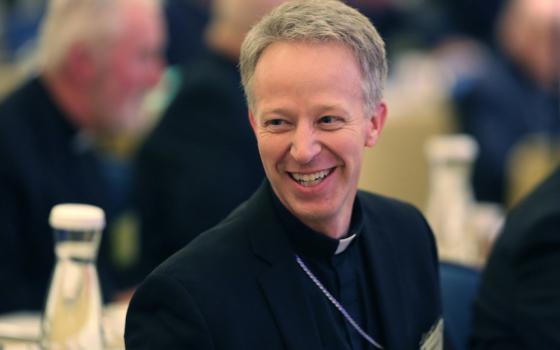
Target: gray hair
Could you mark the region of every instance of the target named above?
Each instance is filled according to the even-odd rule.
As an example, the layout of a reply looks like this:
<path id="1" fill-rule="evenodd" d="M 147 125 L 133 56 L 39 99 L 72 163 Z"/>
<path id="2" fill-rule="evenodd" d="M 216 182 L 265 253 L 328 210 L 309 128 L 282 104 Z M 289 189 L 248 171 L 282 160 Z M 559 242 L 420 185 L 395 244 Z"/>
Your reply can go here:
<path id="1" fill-rule="evenodd" d="M 242 82 L 249 108 L 254 109 L 254 98 L 252 90 L 252 81 L 257 63 L 265 49 L 273 43 L 283 41 L 340 42 L 352 50 L 360 67 L 363 82 L 362 86 L 364 102 L 364 110 L 367 114 L 371 113 L 376 105 L 382 99 L 382 93 L 387 74 L 387 65 L 384 42 L 375 28 L 367 18 L 356 10 L 337 0 L 296 0 L 286 2 L 273 10 L 252 28 L 245 38 L 241 48 L 240 59 L 240 70 Z"/>
<path id="2" fill-rule="evenodd" d="M 116 36 L 120 28 L 123 4 L 127 2 L 134 4 L 140 0 L 49 0 L 48 8 L 40 29 L 38 51 L 38 61 L 39 69 L 43 71 L 54 71 L 62 65 L 68 51 L 74 44 L 81 43 L 93 49 L 97 53 L 102 54 Z M 160 0 L 146 0 L 143 2 L 152 2 L 156 5 L 160 5 Z"/>

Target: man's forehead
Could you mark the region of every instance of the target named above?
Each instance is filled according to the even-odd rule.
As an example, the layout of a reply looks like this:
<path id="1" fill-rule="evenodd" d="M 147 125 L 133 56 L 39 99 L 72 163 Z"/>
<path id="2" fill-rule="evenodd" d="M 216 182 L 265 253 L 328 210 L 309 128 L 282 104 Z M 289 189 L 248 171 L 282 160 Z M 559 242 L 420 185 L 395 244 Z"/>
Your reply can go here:
<path id="1" fill-rule="evenodd" d="M 262 54 L 256 66 L 252 84 L 258 85 L 264 81 L 268 84 L 275 83 L 289 85 L 320 85 L 322 81 L 332 83 L 331 78 L 338 78 L 344 80 L 348 76 L 355 78 L 359 85 L 361 85 L 362 74 L 359 66 L 350 49 L 339 43 L 319 43 L 279 42 L 268 47 L 266 51 Z"/>
<path id="2" fill-rule="evenodd" d="M 351 48 L 345 44 L 334 41 L 323 42 L 307 41 L 279 41 L 270 45 L 262 52 L 256 65 L 253 76 L 253 81 L 264 78 L 269 78 L 273 76 L 279 76 L 278 71 L 282 74 L 292 74 L 297 78 L 308 75 L 307 73 L 315 72 L 318 74 L 312 79 L 319 81 L 329 75 L 338 75 L 342 72 L 349 75 L 356 75 L 363 81 L 363 76 L 360 64 Z"/>
<path id="3" fill-rule="evenodd" d="M 293 48 L 308 49 L 318 48 L 319 49 L 327 47 L 334 48 L 338 47 L 342 49 L 351 53 L 352 51 L 349 45 L 339 41 L 335 40 L 326 40 L 304 39 L 297 39 L 291 40 L 285 39 L 287 40 L 279 40 L 272 42 L 264 48 L 259 57 L 257 64 L 271 49 L 279 47 Z"/>

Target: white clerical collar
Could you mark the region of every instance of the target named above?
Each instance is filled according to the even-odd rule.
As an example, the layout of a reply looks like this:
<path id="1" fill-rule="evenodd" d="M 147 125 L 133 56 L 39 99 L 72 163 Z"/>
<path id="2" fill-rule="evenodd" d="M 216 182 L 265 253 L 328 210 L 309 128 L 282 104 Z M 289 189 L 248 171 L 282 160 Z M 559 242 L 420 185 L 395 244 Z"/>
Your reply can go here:
<path id="1" fill-rule="evenodd" d="M 338 242 L 338 246 L 335 252 L 335 255 L 339 254 L 345 251 L 356 236 L 356 234 L 354 234 L 350 236 L 339 240 Z"/>

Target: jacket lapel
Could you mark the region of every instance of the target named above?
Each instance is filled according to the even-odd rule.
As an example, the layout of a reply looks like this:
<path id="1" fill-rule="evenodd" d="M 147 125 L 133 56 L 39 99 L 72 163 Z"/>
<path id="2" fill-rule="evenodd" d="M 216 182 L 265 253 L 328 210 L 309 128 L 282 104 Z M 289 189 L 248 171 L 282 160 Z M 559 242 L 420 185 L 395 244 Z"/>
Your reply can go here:
<path id="1" fill-rule="evenodd" d="M 254 253 L 267 263 L 268 267 L 259 275 L 259 283 L 273 315 L 278 325 L 287 349 L 296 350 L 321 349 L 321 344 L 317 326 L 314 322 L 304 289 L 298 276 L 297 265 L 291 248 L 282 226 L 273 210 L 268 186 L 266 182 L 259 190 L 251 203 L 254 209 L 256 226 L 252 229 L 252 245 Z"/>
<path id="2" fill-rule="evenodd" d="M 407 331 L 407 320 L 404 306 L 402 302 L 404 295 L 402 284 L 402 278 L 395 246 L 396 242 L 391 239 L 391 232 L 387 232 L 372 216 L 364 218 L 364 230 L 363 234 L 366 264 L 370 267 L 371 276 L 374 283 L 376 293 L 375 298 L 376 305 L 380 308 L 381 319 L 384 335 L 384 349 L 404 349 Z"/>
<path id="3" fill-rule="evenodd" d="M 295 278 L 293 271 L 294 265 L 289 261 L 285 261 L 274 264 L 269 271 L 263 274 L 260 279 L 260 283 L 271 310 L 279 327 L 287 349 L 294 350 L 321 349 L 319 331 L 311 315 L 311 311 L 299 279 Z"/>

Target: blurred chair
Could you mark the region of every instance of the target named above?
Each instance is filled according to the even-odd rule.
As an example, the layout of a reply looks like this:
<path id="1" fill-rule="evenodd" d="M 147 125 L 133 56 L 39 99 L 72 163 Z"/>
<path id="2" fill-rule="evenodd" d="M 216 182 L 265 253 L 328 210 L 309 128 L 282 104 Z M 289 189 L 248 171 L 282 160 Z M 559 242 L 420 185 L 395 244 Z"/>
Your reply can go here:
<path id="1" fill-rule="evenodd" d="M 560 140 L 554 141 L 545 135 L 536 134 L 532 134 L 520 140 L 513 148 L 510 153 L 506 166 L 506 202 L 508 209 L 513 206 L 551 173 L 560 162 Z"/>
<path id="2" fill-rule="evenodd" d="M 443 315 L 445 322 L 445 331 L 446 337 L 454 350 L 467 350 L 471 326 L 472 306 L 479 286 L 481 271 L 461 265 L 442 261 L 440 264 L 440 283 L 442 295 Z"/>
<path id="3" fill-rule="evenodd" d="M 419 114 L 415 115 L 400 116 L 393 119 L 389 117 L 377 145 L 373 149 L 365 151 L 359 187 L 369 191 L 398 198 L 409 202 L 422 209 L 426 208 L 429 187 L 428 178 L 428 163 L 425 154 L 425 143 L 431 136 L 448 133 L 453 130 L 452 120 L 445 112 L 441 111 L 429 116 Z"/>

